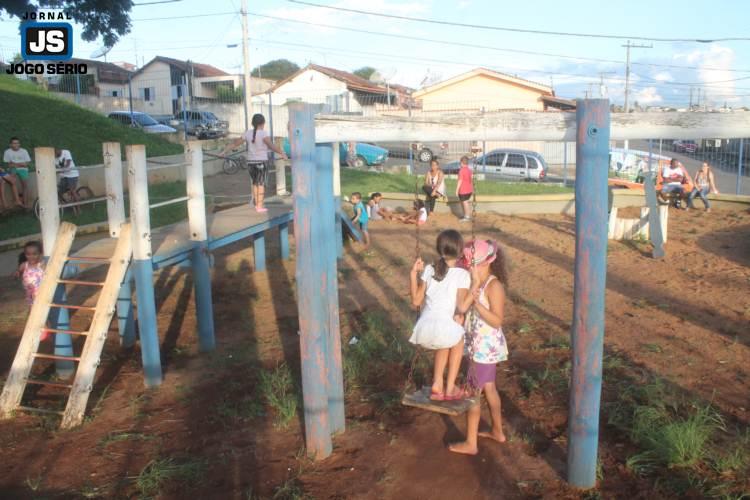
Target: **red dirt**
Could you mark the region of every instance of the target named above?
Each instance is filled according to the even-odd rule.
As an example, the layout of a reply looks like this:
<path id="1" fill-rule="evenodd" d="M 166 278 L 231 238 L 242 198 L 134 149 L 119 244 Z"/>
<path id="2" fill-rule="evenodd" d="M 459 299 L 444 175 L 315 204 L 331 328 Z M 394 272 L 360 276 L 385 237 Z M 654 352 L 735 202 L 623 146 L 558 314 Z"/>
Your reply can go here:
<path id="1" fill-rule="evenodd" d="M 365 391 L 350 391 L 347 403 L 347 432 L 335 438 L 333 456 L 316 464 L 305 459 L 300 421 L 294 420 L 288 429 L 275 428 L 272 414 L 244 420 L 223 410 L 240 400 L 253 401 L 259 370 L 285 360 L 296 369 L 299 360 L 293 262 L 280 263 L 277 248 L 268 248 L 269 272 L 252 274 L 252 250 L 240 245 L 217 252 L 213 292 L 218 347 L 213 354 L 197 354 L 191 278 L 183 269 L 169 269 L 158 275 L 159 324 L 165 360 L 165 383 L 157 390 L 144 390 L 137 352 L 119 352 L 114 325 L 84 425 L 72 431 L 57 431 L 54 419 L 24 416 L 0 423 L 0 497 L 137 498 L 136 477 L 151 460 L 167 457 L 202 460 L 205 468 L 194 483 L 166 482 L 159 498 L 249 498 L 300 498 L 303 493 L 315 498 L 580 498 L 564 484 L 567 414 L 566 389 L 525 392 L 521 375 L 541 371 L 549 362 L 561 367 L 569 351 L 549 341 L 567 335 L 571 324 L 575 221 L 562 216 L 478 216 L 477 235 L 499 239 L 511 261 L 511 279 L 505 329 L 511 351 L 511 360 L 501 365 L 499 379 L 508 444 L 482 442 L 477 457 L 458 456 L 446 451 L 445 443 L 461 438 L 465 420 L 398 407 L 385 412 Z M 666 259 L 652 260 L 646 244 L 609 242 L 605 352 L 617 355 L 646 376 L 660 376 L 673 388 L 701 401 L 711 401 L 734 425 L 747 426 L 750 419 L 750 328 L 750 215 L 721 211 L 710 214 L 671 211 Z M 363 313 L 382 312 L 393 325 L 408 324 L 414 317 L 405 306 L 408 290 L 405 278 L 414 250 L 414 240 L 407 226 L 372 223 L 373 256 L 350 248 L 341 266 L 340 297 L 344 343 L 359 331 Z M 653 481 L 633 476 L 623 465 L 633 446 L 612 429 L 603 425 L 600 452 L 603 476 L 598 488 L 603 498 L 655 498 Z M 23 326 L 25 307 L 17 284 L 8 279 L 0 283 L 3 314 L 0 324 L 0 373 L 7 373 Z M 454 227 L 468 235 L 469 228 L 446 216 L 437 216 L 422 231 L 422 249 L 427 257 L 439 229 Z M 400 365 L 379 383 L 379 390 L 398 391 L 408 368 Z M 130 439 L 107 442 L 108 433 L 132 432 Z M 604 399 L 612 396 L 605 380 Z"/>

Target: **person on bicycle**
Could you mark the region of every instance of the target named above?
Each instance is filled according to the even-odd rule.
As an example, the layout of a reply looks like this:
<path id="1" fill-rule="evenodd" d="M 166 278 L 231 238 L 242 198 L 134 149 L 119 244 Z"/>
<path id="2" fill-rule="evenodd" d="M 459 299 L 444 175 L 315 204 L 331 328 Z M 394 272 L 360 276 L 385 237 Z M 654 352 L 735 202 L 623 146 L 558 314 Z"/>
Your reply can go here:
<path id="1" fill-rule="evenodd" d="M 77 193 L 78 181 L 80 176 L 79 171 L 76 167 L 71 154 L 69 150 L 55 148 L 55 164 L 57 173 L 60 175 L 60 182 L 58 185 L 58 194 L 62 199 L 66 193 L 69 194 L 71 200 L 74 202 L 80 201 Z M 78 206 L 73 207 L 75 215 L 81 213 Z"/>
<path id="2" fill-rule="evenodd" d="M 287 158 L 283 150 L 274 144 L 272 138 L 264 131 L 265 119 L 262 114 L 256 114 L 251 118 L 252 129 L 247 131 L 240 137 L 225 147 L 220 156 L 226 156 L 227 152 L 236 148 L 244 142 L 247 146 L 247 163 L 252 182 L 253 198 L 256 211 L 261 213 L 268 211 L 264 206 L 265 183 L 267 175 L 269 155 L 270 151 L 276 152 L 283 160 Z"/>

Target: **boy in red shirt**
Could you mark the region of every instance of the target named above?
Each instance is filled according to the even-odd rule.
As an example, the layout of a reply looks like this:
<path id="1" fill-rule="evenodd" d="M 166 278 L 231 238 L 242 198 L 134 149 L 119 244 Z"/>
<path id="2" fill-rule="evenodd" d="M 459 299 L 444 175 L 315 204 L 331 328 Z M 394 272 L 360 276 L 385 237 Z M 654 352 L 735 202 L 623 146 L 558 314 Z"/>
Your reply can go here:
<path id="1" fill-rule="evenodd" d="M 458 181 L 456 191 L 456 195 L 461 202 L 463 213 L 463 217 L 459 220 L 462 222 L 471 220 L 469 214 L 471 213 L 469 200 L 471 199 L 473 192 L 472 173 L 469 164 L 469 159 L 467 156 L 463 156 L 460 161 L 460 168 L 458 174 Z"/>

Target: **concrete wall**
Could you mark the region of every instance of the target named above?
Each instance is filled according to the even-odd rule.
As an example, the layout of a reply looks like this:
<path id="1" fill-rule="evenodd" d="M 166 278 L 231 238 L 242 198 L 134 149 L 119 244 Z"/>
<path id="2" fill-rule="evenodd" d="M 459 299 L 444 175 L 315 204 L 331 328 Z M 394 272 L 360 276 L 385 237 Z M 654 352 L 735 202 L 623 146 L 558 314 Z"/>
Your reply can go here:
<path id="1" fill-rule="evenodd" d="M 76 94 L 56 92 L 49 92 L 53 95 L 71 102 L 80 104 L 80 106 L 105 115 L 113 111 L 129 111 L 129 100 L 127 96 L 119 97 L 99 96 L 84 94 L 79 96 L 79 101 L 76 100 Z M 143 112 L 147 112 L 146 104 L 142 99 L 133 98 L 133 111 Z"/>
<path id="2" fill-rule="evenodd" d="M 153 88 L 155 93 L 154 100 L 145 102 L 143 111 L 152 115 L 172 115 L 172 91 L 170 67 L 168 64 L 158 61 L 145 68 L 144 71 L 132 77 L 131 83 L 133 98 L 140 98 L 141 94 L 141 88 Z"/>
<path id="3" fill-rule="evenodd" d="M 283 105 L 292 100 L 296 100 L 316 104 L 332 104 L 332 111 L 362 113 L 363 109 L 359 102 L 354 98 L 354 94 L 348 90 L 345 83 L 312 69 L 308 69 L 287 82 L 272 93 L 272 100 L 275 105 Z M 259 95 L 253 97 L 267 103 L 267 95 Z"/>

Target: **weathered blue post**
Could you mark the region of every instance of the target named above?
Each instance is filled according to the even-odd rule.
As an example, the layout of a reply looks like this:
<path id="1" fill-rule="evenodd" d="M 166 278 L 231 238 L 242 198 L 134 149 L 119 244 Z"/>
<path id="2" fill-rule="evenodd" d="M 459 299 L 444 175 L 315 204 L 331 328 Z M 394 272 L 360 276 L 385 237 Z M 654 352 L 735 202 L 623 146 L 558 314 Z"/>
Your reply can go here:
<path id="1" fill-rule="evenodd" d="M 336 254 L 338 258 L 343 258 L 343 244 L 342 223 L 338 214 L 341 209 L 341 194 L 340 171 L 340 144 L 337 142 L 333 144 L 332 152 L 333 174 L 333 191 L 335 216 L 335 232 L 334 236 L 336 243 Z"/>
<path id="2" fill-rule="evenodd" d="M 300 346 L 306 447 L 309 454 L 318 460 L 327 457 L 332 452 L 331 431 L 329 419 L 327 386 L 326 353 L 328 322 L 327 302 L 325 298 L 327 273 L 315 256 L 320 250 L 320 222 L 323 218 L 318 212 L 316 190 L 316 163 L 314 117 L 312 106 L 302 103 L 295 103 L 289 105 L 290 121 L 290 137 L 294 199 L 294 232 L 295 236 L 297 297 L 300 331 Z"/>
<path id="3" fill-rule="evenodd" d="M 136 289 L 138 328 L 141 345 L 142 360 L 144 371 L 144 382 L 147 387 L 155 387 L 162 383 L 162 373 L 154 293 L 150 222 L 150 215 L 146 153 L 144 145 L 131 145 L 126 147 L 126 156 L 128 164 L 128 175 L 130 199 L 130 215 L 133 237 L 133 259 L 131 269 L 135 279 Z"/>
<path id="4" fill-rule="evenodd" d="M 191 261 L 192 265 L 198 328 L 199 349 L 204 352 L 213 350 L 215 346 L 213 311 L 208 241 L 208 236 L 203 171 L 203 153 L 200 141 L 190 141 L 186 146 L 186 155 L 188 160 L 186 168 L 186 187 L 188 199 L 187 204 L 190 239 L 195 242 L 192 250 Z"/>
<path id="5" fill-rule="evenodd" d="M 116 307 L 117 312 L 118 328 L 121 347 L 128 348 L 133 347 L 136 341 L 135 328 L 132 299 L 132 275 L 131 268 L 129 268 L 121 285 L 118 295 Z"/>
<path id="6" fill-rule="evenodd" d="M 655 177 L 653 174 L 652 149 L 652 140 L 649 139 L 648 144 L 649 148 L 648 165 L 648 171 L 644 176 L 644 189 L 647 205 L 649 209 L 648 219 L 649 223 L 649 239 L 652 245 L 652 257 L 659 260 L 665 256 L 664 243 L 664 236 L 655 186 Z M 660 168 L 657 163 L 656 169 Z"/>
<path id="7" fill-rule="evenodd" d="M 595 486 L 597 460 L 604 326 L 607 242 L 608 172 L 608 155 L 610 131 L 609 101 L 605 99 L 579 100 L 577 102 L 577 131 L 575 201 L 576 225 L 576 246 L 572 340 L 573 357 L 571 379 L 568 436 L 568 482 L 575 487 L 588 488 Z"/>
<path id="8" fill-rule="evenodd" d="M 327 331 L 326 353 L 328 408 L 330 428 L 332 433 L 342 432 L 345 427 L 344 394 L 339 317 L 337 260 L 336 227 L 340 222 L 335 205 L 334 189 L 334 157 L 336 157 L 335 144 L 325 144 L 316 147 L 316 189 L 319 218 L 321 243 L 318 254 L 321 258 L 320 264 L 325 271 L 325 288 L 323 292 L 326 303 L 328 324 Z"/>
<path id="9" fill-rule="evenodd" d="M 740 138 L 739 144 L 738 167 L 738 171 L 736 181 L 736 194 L 741 196 L 741 188 L 743 172 L 743 165 L 744 143 L 744 139 Z"/>

